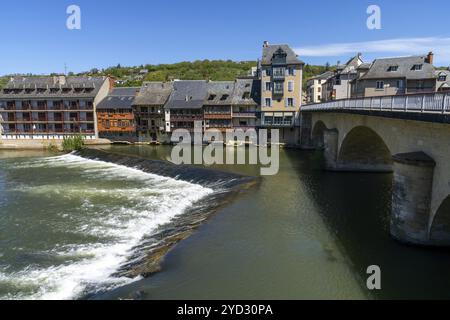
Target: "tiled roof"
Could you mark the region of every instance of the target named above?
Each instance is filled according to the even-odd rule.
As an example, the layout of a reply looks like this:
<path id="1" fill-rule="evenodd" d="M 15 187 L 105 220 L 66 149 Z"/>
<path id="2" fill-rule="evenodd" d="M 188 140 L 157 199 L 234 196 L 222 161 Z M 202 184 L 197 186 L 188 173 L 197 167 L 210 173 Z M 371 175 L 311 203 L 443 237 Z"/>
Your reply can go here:
<path id="1" fill-rule="evenodd" d="M 425 56 L 412 56 L 410 57 L 386 58 L 375 60 L 367 73 L 361 77 L 362 80 L 367 79 L 399 78 L 405 78 L 414 80 L 435 78 L 435 70 L 432 64 L 428 63 Z M 422 70 L 413 70 L 414 65 L 422 65 Z M 395 71 L 389 71 L 394 68 L 398 69 Z"/>
<path id="2" fill-rule="evenodd" d="M 232 103 L 234 105 L 258 105 L 260 101 L 261 87 L 261 81 L 254 79 L 236 79 L 235 86 L 233 94 Z"/>
<path id="3" fill-rule="evenodd" d="M 106 109 L 131 109 L 134 100 L 139 88 L 116 88 L 111 91 L 109 95 L 102 100 L 97 106 L 97 110 Z"/>
<path id="4" fill-rule="evenodd" d="M 173 83 L 174 89 L 171 94 L 169 99 L 164 108 L 171 109 L 198 109 L 202 108 L 208 92 L 208 88 L 207 81 L 201 80 L 183 80 L 181 81 L 176 81 Z"/>
<path id="5" fill-rule="evenodd" d="M 234 91 L 235 81 L 212 81 L 207 83 L 207 95 L 203 105 L 231 105 L 232 101 L 232 96 Z"/>
<path id="6" fill-rule="evenodd" d="M 262 65 L 269 65 L 272 63 L 272 59 L 275 53 L 280 49 L 285 53 L 286 53 L 286 63 L 289 64 L 304 64 L 303 62 L 299 60 L 297 55 L 296 54 L 288 45 L 284 44 L 279 44 L 281 45 L 272 45 L 264 46 L 263 49 L 263 54 L 261 62 Z"/>
<path id="7" fill-rule="evenodd" d="M 169 98 L 172 92 L 173 88 L 173 83 L 167 82 L 144 82 L 140 90 L 135 99 L 134 104 L 135 105 L 161 106 L 165 104 Z"/>
<path id="8" fill-rule="evenodd" d="M 94 98 L 97 94 L 103 84 L 109 78 L 105 77 L 77 77 L 55 76 L 49 76 L 47 77 L 13 77 L 8 83 L 0 92 L 0 98 L 17 98 L 21 99 L 34 98 L 68 98 L 73 97 Z"/>

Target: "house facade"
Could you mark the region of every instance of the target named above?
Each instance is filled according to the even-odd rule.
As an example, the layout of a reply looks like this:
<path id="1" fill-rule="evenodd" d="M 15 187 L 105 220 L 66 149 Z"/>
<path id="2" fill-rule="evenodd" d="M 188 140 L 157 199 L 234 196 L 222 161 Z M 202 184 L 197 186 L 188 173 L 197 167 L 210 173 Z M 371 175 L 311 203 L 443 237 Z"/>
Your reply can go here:
<path id="1" fill-rule="evenodd" d="M 322 100 L 325 101 L 336 100 L 350 98 L 352 94 L 352 82 L 357 78 L 359 73 L 358 68 L 364 64 L 361 53 L 356 55 L 356 56 L 352 58 L 344 65 L 338 65 L 334 75 L 328 78 L 327 81 L 322 84 Z"/>
<path id="2" fill-rule="evenodd" d="M 271 45 L 266 41 L 263 46 L 263 55 L 261 61 L 261 115 L 260 126 L 264 128 L 275 128 L 280 129 L 280 136 L 282 141 L 290 141 L 295 134 L 294 129 L 301 106 L 302 102 L 302 80 L 304 63 L 300 61 L 292 49 L 286 45 Z"/>
<path id="3" fill-rule="evenodd" d="M 250 78 L 244 79 L 242 78 L 235 81 L 234 90 L 232 98 L 232 127 L 235 129 L 241 129 L 243 130 L 254 129 L 259 125 L 258 120 L 260 117 L 260 102 L 261 92 L 260 81 L 255 78 Z"/>
<path id="4" fill-rule="evenodd" d="M 173 89 L 167 102 L 164 107 L 165 113 L 165 128 L 167 133 L 171 133 L 177 129 L 184 129 L 193 132 L 196 122 L 200 122 L 204 127 L 204 117 L 203 106 L 208 93 L 208 82 L 203 80 L 188 80 L 184 81 L 173 81 Z"/>
<path id="5" fill-rule="evenodd" d="M 142 142 L 159 141 L 167 141 L 168 139 L 166 132 L 164 107 L 168 100 L 173 90 L 173 83 L 169 82 L 144 82 L 135 99 L 132 106 L 136 121 L 136 134 L 138 141 Z"/>
<path id="6" fill-rule="evenodd" d="M 223 132 L 232 128 L 232 102 L 235 85 L 235 81 L 224 81 L 216 82 L 212 81 L 207 83 L 207 95 L 203 105 L 204 117 L 204 129 L 215 129 Z"/>
<path id="7" fill-rule="evenodd" d="M 107 77 L 77 77 L 56 76 L 52 77 L 13 77 L 0 92 L 0 110 L 2 139 L 7 140 L 25 139 L 48 140 L 61 140 L 68 136 L 81 134 L 87 139 L 98 139 L 98 132 L 96 114 L 96 107 L 109 93 L 114 83 Z"/>
<path id="8" fill-rule="evenodd" d="M 309 103 L 318 103 L 322 101 L 322 96 L 323 92 L 322 87 L 327 81 L 329 78 L 333 77 L 334 73 L 330 71 L 328 71 L 318 76 L 312 78 L 307 81 L 307 95 L 306 102 Z"/>
<path id="9" fill-rule="evenodd" d="M 136 94 L 139 92 L 140 88 L 114 88 L 98 105 L 96 109 L 98 126 L 99 137 L 115 142 L 121 141 L 126 142 L 137 142 L 136 129 L 136 123 L 134 113 L 132 107 Z"/>
<path id="10" fill-rule="evenodd" d="M 369 97 L 399 95 L 436 92 L 439 88 L 444 89 L 443 85 L 447 82 L 448 75 L 445 70 L 440 73 L 436 71 L 433 65 L 433 52 L 425 56 L 418 56 L 376 59 L 368 70 L 357 78 L 353 84 L 353 97 Z M 437 80 L 441 80 L 439 84 Z"/>

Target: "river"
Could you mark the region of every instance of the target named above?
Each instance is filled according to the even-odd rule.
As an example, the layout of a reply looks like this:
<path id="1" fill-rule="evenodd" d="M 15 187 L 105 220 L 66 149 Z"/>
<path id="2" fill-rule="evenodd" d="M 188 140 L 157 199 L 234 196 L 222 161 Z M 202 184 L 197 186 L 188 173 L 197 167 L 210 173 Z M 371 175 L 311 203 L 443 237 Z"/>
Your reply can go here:
<path id="1" fill-rule="evenodd" d="M 169 253 L 162 264 L 162 270 L 148 278 L 127 278 L 114 275 L 142 241 L 215 192 L 208 186 L 161 176 L 116 164 L 82 158 L 76 155 L 54 155 L 43 152 L 22 152 L 0 151 L 0 299 L 297 299 L 380 299 L 403 298 L 450 298 L 450 277 L 446 276 L 450 263 L 450 251 L 410 247 L 392 240 L 389 235 L 392 175 L 388 174 L 342 173 L 325 172 L 321 170 L 321 157 L 319 153 L 282 149 L 280 156 L 280 171 L 278 175 L 261 177 L 258 184 L 225 203 L 188 238 L 179 243 Z M 169 159 L 171 148 L 163 146 L 115 146 L 106 148 L 112 152 L 161 160 Z M 366 287 L 366 268 L 371 265 L 380 265 L 382 273 L 382 291 L 369 291 Z M 258 177 L 259 167 L 246 165 L 222 166 L 212 167 L 224 171 Z"/>

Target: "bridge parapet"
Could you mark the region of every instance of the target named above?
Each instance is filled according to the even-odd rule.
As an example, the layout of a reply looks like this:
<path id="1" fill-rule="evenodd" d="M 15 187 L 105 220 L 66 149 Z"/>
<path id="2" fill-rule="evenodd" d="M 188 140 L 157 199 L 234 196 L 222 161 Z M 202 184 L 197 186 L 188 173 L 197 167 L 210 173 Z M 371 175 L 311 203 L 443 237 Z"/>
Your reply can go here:
<path id="1" fill-rule="evenodd" d="M 388 96 L 372 97 L 348 99 L 337 100 L 321 103 L 306 105 L 302 107 L 302 112 L 328 111 L 351 110 L 376 111 L 404 112 L 413 113 L 431 113 L 450 114 L 450 93 L 428 93 L 426 94 L 418 94 L 406 95 Z"/>

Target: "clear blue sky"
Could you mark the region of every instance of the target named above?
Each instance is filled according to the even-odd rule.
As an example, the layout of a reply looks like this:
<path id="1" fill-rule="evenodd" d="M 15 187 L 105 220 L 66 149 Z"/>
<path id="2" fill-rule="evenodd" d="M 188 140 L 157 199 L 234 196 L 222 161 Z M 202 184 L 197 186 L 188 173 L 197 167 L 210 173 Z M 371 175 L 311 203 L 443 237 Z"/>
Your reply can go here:
<path id="1" fill-rule="evenodd" d="M 118 64 L 131 65 L 169 63 L 188 60 L 209 59 L 254 60 L 260 56 L 263 41 L 268 40 L 272 43 L 287 43 L 301 52 L 306 48 L 309 55 L 300 56 L 307 63 L 321 64 L 347 60 L 350 56 L 362 50 L 367 60 L 380 56 L 404 55 L 436 51 L 438 63 L 444 65 L 450 64 L 450 30 L 448 23 L 450 4 L 447 0 L 430 0 L 426 1 L 410 0 L 332 0 L 312 1 L 294 0 L 274 1 L 260 0 L 256 1 L 234 0 L 221 1 L 192 0 L 188 1 L 132 0 L 123 1 L 113 0 L 23 0 L 19 1 L 2 1 L 0 15 L 1 38 L 0 43 L 0 74 L 64 72 L 64 62 L 70 71 L 80 72 L 95 67 L 101 68 Z M 71 31 L 66 28 L 66 8 L 72 4 L 80 5 L 82 14 L 82 30 Z M 366 9 L 371 4 L 378 4 L 382 11 L 382 30 L 369 30 L 366 26 Z"/>

